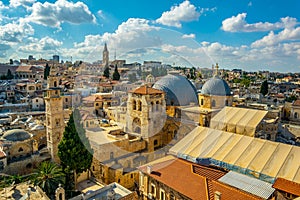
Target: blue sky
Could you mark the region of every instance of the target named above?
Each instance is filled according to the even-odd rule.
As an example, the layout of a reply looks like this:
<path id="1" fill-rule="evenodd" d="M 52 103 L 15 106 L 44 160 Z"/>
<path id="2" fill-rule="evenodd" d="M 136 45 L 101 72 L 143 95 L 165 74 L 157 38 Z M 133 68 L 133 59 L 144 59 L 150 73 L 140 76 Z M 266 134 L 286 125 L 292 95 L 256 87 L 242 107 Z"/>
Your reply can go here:
<path id="1" fill-rule="evenodd" d="M 150 1 L 122 0 L 92 0 L 72 1 L 66 0 L 50 1 L 22 0 L 0 0 L 0 62 L 7 62 L 10 58 L 14 59 L 27 58 L 29 54 L 37 58 L 51 58 L 53 54 L 58 54 L 64 60 L 81 60 L 90 62 L 102 59 L 103 44 L 107 41 L 111 60 L 113 60 L 116 53 L 117 59 L 125 59 L 129 62 L 148 60 L 158 60 L 170 64 L 200 67 L 209 67 L 217 62 L 221 67 L 226 69 L 241 68 L 249 71 L 266 70 L 286 72 L 300 72 L 300 16 L 299 12 L 300 0 L 288 0 L 284 1 L 274 0 L 196 0 L 184 1 L 154 0 Z"/>

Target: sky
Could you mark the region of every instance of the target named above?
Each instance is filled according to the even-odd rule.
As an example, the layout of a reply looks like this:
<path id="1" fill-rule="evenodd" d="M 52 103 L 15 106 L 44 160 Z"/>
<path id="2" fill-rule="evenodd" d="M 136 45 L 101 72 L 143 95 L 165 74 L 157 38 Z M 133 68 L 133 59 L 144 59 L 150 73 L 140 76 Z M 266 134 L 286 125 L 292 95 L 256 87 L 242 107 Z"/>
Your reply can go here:
<path id="1" fill-rule="evenodd" d="M 32 55 L 37 59 L 41 58 L 50 59 L 55 54 L 59 55 L 62 60 L 91 62 L 102 59 L 103 43 L 107 43 L 110 54 L 110 60 L 119 59 L 126 59 L 127 63 L 148 60 L 154 60 L 173 65 L 203 67 L 211 68 L 213 64 L 218 63 L 220 68 L 229 69 L 239 68 L 249 71 L 266 70 L 284 72 L 300 72 L 300 0 L 294 0 L 194 0 L 154 0 L 148 1 L 126 0 L 83 0 L 79 1 L 61 0 L 54 1 L 20 0 L 0 0 L 0 62 L 6 63 L 11 59 L 28 58 L 28 55 Z"/>

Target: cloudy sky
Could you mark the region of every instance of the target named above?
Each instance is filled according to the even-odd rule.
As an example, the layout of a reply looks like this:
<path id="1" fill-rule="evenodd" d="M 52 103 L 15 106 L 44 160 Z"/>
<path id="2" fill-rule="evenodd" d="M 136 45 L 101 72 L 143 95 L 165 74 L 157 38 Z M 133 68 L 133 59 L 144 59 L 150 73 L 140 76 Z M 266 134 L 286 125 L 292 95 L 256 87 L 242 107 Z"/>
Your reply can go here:
<path id="1" fill-rule="evenodd" d="M 110 53 L 110 60 L 116 59 L 125 59 L 129 62 L 148 60 L 158 60 L 170 64 L 200 67 L 209 67 L 216 62 L 225 69 L 241 68 L 249 71 L 264 70 L 287 72 L 300 72 L 300 0 L 294 0 L 195 0 L 187 1 L 153 0 L 149 1 L 125 0 L 84 0 L 78 1 L 60 0 L 56 1 L 18 0 L 0 0 L 0 62 L 6 62 L 10 59 L 27 58 L 29 54 L 37 58 L 43 58 L 50 59 L 53 54 L 58 54 L 64 60 L 80 60 L 91 62 L 102 59 L 103 44 L 107 42 Z"/>

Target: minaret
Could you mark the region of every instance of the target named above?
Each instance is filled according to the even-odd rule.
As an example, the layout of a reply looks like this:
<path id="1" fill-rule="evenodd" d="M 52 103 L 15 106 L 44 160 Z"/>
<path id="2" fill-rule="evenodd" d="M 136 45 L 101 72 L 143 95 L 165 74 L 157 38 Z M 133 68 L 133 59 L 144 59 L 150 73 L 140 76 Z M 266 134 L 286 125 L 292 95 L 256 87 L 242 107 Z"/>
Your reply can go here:
<path id="1" fill-rule="evenodd" d="M 215 68 L 216 68 L 215 75 L 215 76 L 219 76 L 219 67 L 217 62 Z"/>
<path id="2" fill-rule="evenodd" d="M 105 67 L 107 67 L 109 63 L 109 52 L 107 48 L 107 44 L 105 43 L 104 47 L 103 54 L 102 62 Z"/>
<path id="3" fill-rule="evenodd" d="M 46 109 L 46 123 L 47 133 L 46 131 L 47 139 L 47 147 L 51 156 L 52 160 L 57 163 L 61 162 L 60 161 L 58 155 L 58 145 L 62 138 L 64 130 L 63 104 L 63 100 L 60 94 L 60 89 L 62 89 L 58 86 L 59 82 L 59 77 L 57 68 L 53 65 L 50 70 L 50 73 L 47 79 L 47 85 L 46 94 L 44 98 L 45 99 Z"/>

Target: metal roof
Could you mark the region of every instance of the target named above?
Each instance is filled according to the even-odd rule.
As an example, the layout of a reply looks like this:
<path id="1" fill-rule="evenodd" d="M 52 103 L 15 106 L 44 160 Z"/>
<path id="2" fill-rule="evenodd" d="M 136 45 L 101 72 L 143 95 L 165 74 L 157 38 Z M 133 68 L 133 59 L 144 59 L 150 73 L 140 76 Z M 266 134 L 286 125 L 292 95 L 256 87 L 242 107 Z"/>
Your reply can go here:
<path id="1" fill-rule="evenodd" d="M 247 176 L 233 171 L 230 171 L 218 180 L 219 181 L 221 182 L 237 188 L 250 193 L 257 196 L 267 199 L 272 195 L 275 190 L 276 189 L 272 188 L 272 184 L 262 181 L 258 179 Z"/>
<path id="2" fill-rule="evenodd" d="M 164 91 L 166 94 L 166 101 L 167 105 L 169 105 L 173 104 L 179 106 L 189 105 L 191 102 L 196 103 L 198 103 L 197 91 L 193 84 L 186 78 L 184 76 L 174 73 L 167 75 L 163 77 L 153 85 L 153 88 Z"/>
<path id="3" fill-rule="evenodd" d="M 300 183 L 300 147 L 251 137 L 204 127 L 197 127 L 176 144 L 169 150 L 169 153 L 178 157 L 195 163 L 207 165 L 215 165 L 226 169 L 231 170 L 272 183 L 273 183 L 278 176 L 294 182 Z"/>

